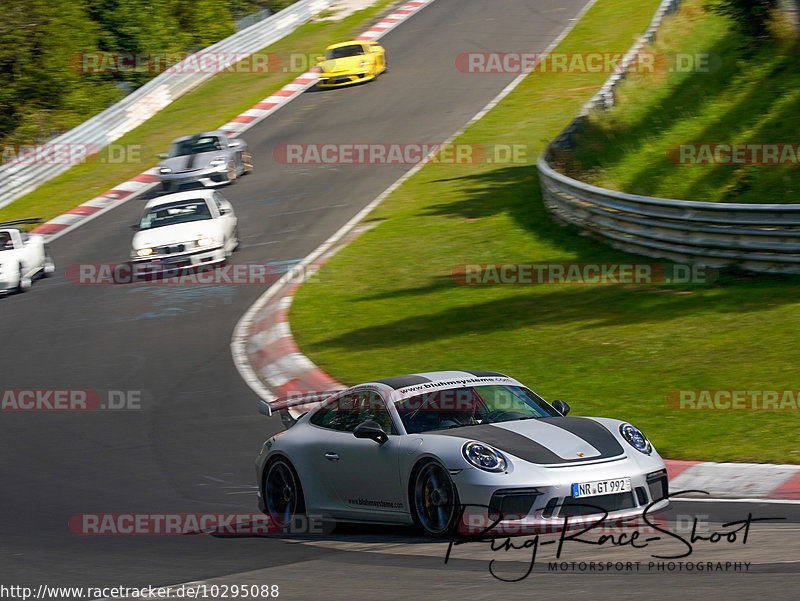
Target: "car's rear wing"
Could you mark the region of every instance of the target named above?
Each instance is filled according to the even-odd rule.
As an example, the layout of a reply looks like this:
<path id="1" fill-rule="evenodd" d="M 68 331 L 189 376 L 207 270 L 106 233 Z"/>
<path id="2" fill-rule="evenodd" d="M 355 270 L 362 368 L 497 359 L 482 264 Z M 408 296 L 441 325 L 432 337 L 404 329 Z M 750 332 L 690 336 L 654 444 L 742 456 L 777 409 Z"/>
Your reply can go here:
<path id="1" fill-rule="evenodd" d="M 259 401 L 259 412 L 267 416 L 272 416 L 274 412 L 279 412 L 284 427 L 288 429 L 295 424 L 298 419 L 304 414 L 318 407 L 326 400 L 333 395 L 342 391 L 344 389 L 336 389 L 338 390 L 325 391 L 291 395 L 278 398 L 270 402 L 263 400 Z"/>

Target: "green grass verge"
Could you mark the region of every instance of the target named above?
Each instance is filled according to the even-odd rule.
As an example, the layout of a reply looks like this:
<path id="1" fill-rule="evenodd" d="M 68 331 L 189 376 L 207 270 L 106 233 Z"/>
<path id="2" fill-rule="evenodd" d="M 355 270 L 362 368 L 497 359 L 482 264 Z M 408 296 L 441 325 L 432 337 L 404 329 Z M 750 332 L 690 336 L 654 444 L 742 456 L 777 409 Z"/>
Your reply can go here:
<path id="1" fill-rule="evenodd" d="M 678 16 L 667 23 L 652 50 L 668 57 L 682 56 L 684 66 L 696 61 L 693 57 L 708 56 L 707 66 L 698 71 L 634 75 L 620 87 L 620 104 L 610 112 L 594 114 L 587 124 L 578 131 L 575 154 L 562 157 L 564 170 L 574 176 L 603 187 L 644 195 L 716 202 L 776 203 L 800 203 L 800 168 L 797 163 L 780 165 L 689 165 L 672 163 L 667 156 L 668 148 L 676 145 L 723 143 L 754 144 L 797 143 L 797 133 L 800 129 L 800 46 L 796 39 L 778 37 L 764 43 L 755 51 L 746 49 L 744 39 L 728 19 L 703 11 L 704 0 L 688 0 Z M 679 66 L 674 59 L 670 66 Z"/>
<path id="2" fill-rule="evenodd" d="M 799 463 L 798 412 L 706 411 L 696 413 L 670 409 L 665 400 L 670 391 L 681 389 L 797 389 L 800 360 L 800 279 L 787 277 L 720 278 L 714 285 L 692 286 L 462 286 L 451 278 L 452 267 L 460 263 L 531 262 L 613 262 L 642 260 L 581 236 L 577 230 L 557 225 L 543 207 L 535 156 L 557 135 L 606 76 L 602 74 L 549 75 L 535 72 L 499 105 L 457 139 L 457 143 L 529 144 L 528 160 L 523 164 L 428 165 L 398 188 L 369 218 L 375 225 L 325 264 L 316 283 L 300 287 L 291 310 L 292 329 L 302 351 L 339 381 L 350 384 L 411 372 L 444 369 L 492 369 L 513 375 L 549 399 L 562 398 L 571 404 L 576 415 L 604 415 L 632 421 L 649 435 L 662 453 L 669 458 Z M 557 52 L 623 50 L 644 30 L 658 2 L 600 0 L 560 45 Z"/>
<path id="3" fill-rule="evenodd" d="M 102 153 L 91 158 L 0 210 L 0 221 L 31 217 L 52 218 L 106 191 L 158 163 L 155 153 L 166 151 L 171 140 L 184 134 L 216 129 L 294 79 L 303 72 L 283 72 L 283 65 L 290 68 L 288 58 L 290 54 L 304 55 L 311 60 L 331 43 L 348 39 L 359 34 L 389 6 L 395 4 L 398 0 L 380 0 L 370 7 L 355 13 L 339 21 L 325 21 L 309 22 L 278 42 L 261 51 L 275 53 L 282 57 L 281 68 L 277 72 L 267 73 L 226 72 L 212 78 L 191 92 L 181 97 L 150 119 L 115 142 L 115 147 L 133 149 L 124 162 L 111 162 L 117 156 Z M 98 162 L 105 156 L 107 163 Z"/>

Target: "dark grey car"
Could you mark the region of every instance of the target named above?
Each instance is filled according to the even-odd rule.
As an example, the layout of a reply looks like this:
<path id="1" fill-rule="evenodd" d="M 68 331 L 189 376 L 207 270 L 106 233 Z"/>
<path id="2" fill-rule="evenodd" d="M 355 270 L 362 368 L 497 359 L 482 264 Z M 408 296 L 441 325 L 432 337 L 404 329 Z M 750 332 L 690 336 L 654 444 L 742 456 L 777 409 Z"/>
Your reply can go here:
<path id="1" fill-rule="evenodd" d="M 246 142 L 238 138 L 229 138 L 225 131 L 213 131 L 194 134 L 177 138 L 172 142 L 169 152 L 157 155 L 162 159 L 158 166 L 159 176 L 164 192 L 177 192 L 181 187 L 192 185 L 196 186 L 213 187 L 232 182 L 239 176 L 252 170 L 252 159 Z"/>

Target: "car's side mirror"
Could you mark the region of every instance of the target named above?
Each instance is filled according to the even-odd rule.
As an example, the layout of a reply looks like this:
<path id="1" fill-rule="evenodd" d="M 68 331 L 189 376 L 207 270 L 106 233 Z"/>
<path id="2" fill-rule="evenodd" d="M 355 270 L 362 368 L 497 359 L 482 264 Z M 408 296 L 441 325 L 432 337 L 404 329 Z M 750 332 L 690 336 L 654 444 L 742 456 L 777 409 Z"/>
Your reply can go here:
<path id="1" fill-rule="evenodd" d="M 168 158 L 168 154 L 166 153 L 158 153 L 156 156 L 161 159 L 166 159 Z"/>
<path id="2" fill-rule="evenodd" d="M 316 59 L 317 62 L 323 62 L 325 59 L 325 57 L 323 56 L 317 56 Z"/>
<path id="3" fill-rule="evenodd" d="M 354 429 L 353 433 L 356 438 L 367 439 L 373 440 L 381 445 L 388 441 L 388 435 L 376 421 L 369 420 L 360 424 Z"/>
<path id="4" fill-rule="evenodd" d="M 132 224 L 130 227 L 130 229 L 134 231 L 138 231 L 139 229 L 139 224 Z"/>
<path id="5" fill-rule="evenodd" d="M 564 416 L 568 414 L 570 410 L 570 406 L 565 402 L 559 399 L 557 399 L 552 402 L 552 406 L 560 413 Z"/>

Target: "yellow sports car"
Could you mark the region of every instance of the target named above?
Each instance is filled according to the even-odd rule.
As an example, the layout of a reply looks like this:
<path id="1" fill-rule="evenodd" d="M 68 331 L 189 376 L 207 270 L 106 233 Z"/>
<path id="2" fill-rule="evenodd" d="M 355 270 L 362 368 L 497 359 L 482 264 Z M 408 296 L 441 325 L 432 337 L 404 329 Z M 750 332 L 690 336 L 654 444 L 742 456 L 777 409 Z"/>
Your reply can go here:
<path id="1" fill-rule="evenodd" d="M 317 57 L 319 74 L 318 85 L 322 87 L 334 87 L 372 80 L 386 70 L 385 49 L 376 42 L 355 40 L 336 44 L 327 47 L 324 57 Z"/>

